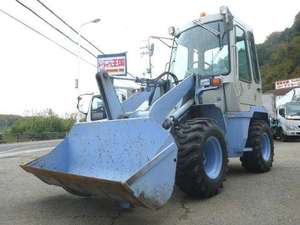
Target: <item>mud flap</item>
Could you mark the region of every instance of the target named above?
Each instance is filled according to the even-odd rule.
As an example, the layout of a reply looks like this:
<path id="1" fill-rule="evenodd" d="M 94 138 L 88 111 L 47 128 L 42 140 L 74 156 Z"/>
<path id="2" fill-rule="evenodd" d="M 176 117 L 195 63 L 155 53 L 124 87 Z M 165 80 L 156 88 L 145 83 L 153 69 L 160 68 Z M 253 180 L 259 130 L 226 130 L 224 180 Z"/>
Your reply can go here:
<path id="1" fill-rule="evenodd" d="M 135 206 L 143 206 L 151 208 L 157 208 L 163 205 L 172 195 L 175 179 L 177 151 L 177 147 L 174 139 L 170 133 L 162 128 L 161 125 L 150 119 L 146 118 L 137 118 L 133 119 L 118 120 L 76 124 L 72 129 L 67 137 L 53 150 L 48 154 L 37 159 L 25 165 L 20 166 L 25 170 L 33 174 L 48 184 L 56 185 L 88 195 L 104 197 L 110 198 L 117 201 L 130 203 Z"/>

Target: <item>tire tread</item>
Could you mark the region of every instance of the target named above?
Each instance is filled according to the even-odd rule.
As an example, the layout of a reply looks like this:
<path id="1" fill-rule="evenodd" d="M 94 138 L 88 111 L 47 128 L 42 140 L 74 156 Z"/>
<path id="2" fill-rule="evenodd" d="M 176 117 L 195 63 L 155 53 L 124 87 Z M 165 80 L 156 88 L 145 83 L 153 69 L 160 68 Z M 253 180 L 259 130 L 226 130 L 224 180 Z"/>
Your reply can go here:
<path id="1" fill-rule="evenodd" d="M 220 192 L 220 190 L 223 186 L 223 182 L 225 179 L 225 175 L 227 171 L 228 158 L 227 155 L 226 146 L 223 133 L 218 127 L 214 120 L 205 118 L 194 118 L 186 121 L 178 125 L 175 129 L 174 135 L 178 146 L 178 154 L 176 178 L 176 183 L 183 192 L 193 197 L 207 198 L 215 195 Z M 201 165 L 202 153 L 201 149 L 205 141 L 205 139 L 210 132 L 214 132 L 218 135 L 218 139 L 221 139 L 221 144 L 223 152 L 223 165 L 220 177 L 214 182 L 209 182 L 209 179 L 204 175 L 200 165 Z"/>
<path id="2" fill-rule="evenodd" d="M 245 152 L 241 158 L 240 159 L 243 167 L 249 171 L 253 172 L 258 173 L 266 172 L 270 170 L 272 166 L 274 154 L 274 145 L 271 131 L 269 127 L 264 120 L 256 120 L 251 122 L 248 134 L 248 138 L 247 140 L 246 147 L 251 147 L 253 150 L 249 152 Z M 268 135 L 270 139 L 271 148 L 271 152 L 270 159 L 267 163 L 262 157 L 261 148 L 261 143 L 260 139 L 262 132 L 267 132 Z"/>

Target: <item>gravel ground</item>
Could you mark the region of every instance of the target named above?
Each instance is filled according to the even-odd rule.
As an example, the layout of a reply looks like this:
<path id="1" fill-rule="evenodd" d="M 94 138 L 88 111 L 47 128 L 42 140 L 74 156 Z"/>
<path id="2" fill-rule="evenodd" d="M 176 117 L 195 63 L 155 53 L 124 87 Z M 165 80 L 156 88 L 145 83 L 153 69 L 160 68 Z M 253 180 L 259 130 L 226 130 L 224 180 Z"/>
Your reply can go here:
<path id="1" fill-rule="evenodd" d="M 280 225 L 289 224 L 296 225 L 300 224 L 300 142 L 275 142 L 275 159 L 274 166 L 271 172 L 263 174 L 252 174 L 245 171 L 238 160 L 231 160 L 229 165 L 230 170 L 222 192 L 211 199 L 201 200 L 192 199 L 183 194 L 180 190 L 176 189 L 171 200 L 162 208 L 156 211 L 142 208 L 122 210 L 109 201 L 101 199 L 80 198 L 69 194 L 60 188 L 47 185 L 19 168 L 18 165 L 33 159 L 46 152 L 37 152 L 18 155 L 12 157 L 0 159 L 0 225 L 39 225 L 43 224 L 68 225 L 92 224 L 107 225 L 147 225 L 168 224 L 173 225 L 177 224 L 188 225 L 205 224 L 228 225 L 250 224 L 263 225 Z"/>

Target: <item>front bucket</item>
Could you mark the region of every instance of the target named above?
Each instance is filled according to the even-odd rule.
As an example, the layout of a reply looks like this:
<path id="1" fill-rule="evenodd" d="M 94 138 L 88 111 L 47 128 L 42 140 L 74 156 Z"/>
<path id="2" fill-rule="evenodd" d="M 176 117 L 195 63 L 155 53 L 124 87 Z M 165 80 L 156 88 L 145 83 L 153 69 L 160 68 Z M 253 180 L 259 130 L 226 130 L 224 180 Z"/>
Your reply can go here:
<path id="1" fill-rule="evenodd" d="M 21 166 L 25 170 L 33 174 L 46 183 L 60 186 L 72 193 L 84 195 L 107 197 L 120 202 L 128 202 L 135 206 L 143 206 L 151 208 L 158 208 L 168 200 L 172 194 L 175 180 L 177 149 L 175 142 L 171 134 L 154 121 L 143 118 L 137 119 L 129 119 L 76 124 L 72 129 L 67 137 L 53 150 L 48 154 L 29 163 Z"/>

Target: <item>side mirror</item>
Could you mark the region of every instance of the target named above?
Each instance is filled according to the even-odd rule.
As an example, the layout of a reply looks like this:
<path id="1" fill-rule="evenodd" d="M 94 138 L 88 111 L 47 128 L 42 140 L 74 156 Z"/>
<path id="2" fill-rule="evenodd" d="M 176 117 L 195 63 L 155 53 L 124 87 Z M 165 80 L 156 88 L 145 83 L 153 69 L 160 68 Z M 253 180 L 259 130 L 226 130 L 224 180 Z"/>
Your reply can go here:
<path id="1" fill-rule="evenodd" d="M 220 14 L 222 15 L 223 19 L 224 28 L 221 32 L 220 34 L 219 45 L 221 49 L 223 46 L 223 41 L 226 33 L 227 33 L 232 30 L 234 26 L 233 23 L 233 18 L 234 18 L 232 14 L 227 6 L 221 6 L 220 9 Z"/>
<path id="2" fill-rule="evenodd" d="M 79 112 L 85 115 L 89 114 L 88 113 L 89 108 L 89 104 L 91 97 L 94 94 L 92 93 L 86 93 L 88 94 L 83 94 L 78 96 L 77 99 L 77 108 Z"/>
<path id="3" fill-rule="evenodd" d="M 227 6 L 221 6 L 220 9 L 220 13 L 223 17 L 224 25 L 224 32 L 226 32 L 232 29 L 233 29 L 233 18 L 234 18 L 232 14 Z"/>

